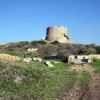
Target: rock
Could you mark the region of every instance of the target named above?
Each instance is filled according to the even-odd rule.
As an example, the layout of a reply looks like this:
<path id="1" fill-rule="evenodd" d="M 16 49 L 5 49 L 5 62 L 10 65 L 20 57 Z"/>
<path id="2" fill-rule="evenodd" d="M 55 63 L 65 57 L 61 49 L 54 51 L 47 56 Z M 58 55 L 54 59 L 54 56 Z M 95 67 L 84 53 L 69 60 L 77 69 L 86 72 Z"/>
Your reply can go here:
<path id="1" fill-rule="evenodd" d="M 38 48 L 28 48 L 27 51 L 30 52 L 34 52 L 38 51 Z"/>
<path id="2" fill-rule="evenodd" d="M 53 63 L 52 65 L 50 61 L 46 61 L 43 63 L 49 67 L 54 67 Z"/>
<path id="3" fill-rule="evenodd" d="M 13 79 L 14 83 L 19 84 L 20 84 L 23 78 L 23 76 L 17 76 L 17 75 L 13 77 Z"/>
<path id="4" fill-rule="evenodd" d="M 42 58 L 33 58 L 33 61 L 37 62 L 35 61 L 39 62 L 42 62 Z"/>
<path id="5" fill-rule="evenodd" d="M 32 61 L 32 58 L 24 58 L 23 61 L 29 63 Z"/>

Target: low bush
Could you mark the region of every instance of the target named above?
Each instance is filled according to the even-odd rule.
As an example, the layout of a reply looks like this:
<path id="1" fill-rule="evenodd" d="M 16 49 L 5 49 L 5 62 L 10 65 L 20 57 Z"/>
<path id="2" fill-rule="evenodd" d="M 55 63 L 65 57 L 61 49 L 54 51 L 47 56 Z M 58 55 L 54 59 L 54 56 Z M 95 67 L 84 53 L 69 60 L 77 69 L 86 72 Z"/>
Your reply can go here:
<path id="1" fill-rule="evenodd" d="M 95 61 L 90 64 L 96 69 L 96 72 L 100 73 L 100 59 L 95 59 Z"/>

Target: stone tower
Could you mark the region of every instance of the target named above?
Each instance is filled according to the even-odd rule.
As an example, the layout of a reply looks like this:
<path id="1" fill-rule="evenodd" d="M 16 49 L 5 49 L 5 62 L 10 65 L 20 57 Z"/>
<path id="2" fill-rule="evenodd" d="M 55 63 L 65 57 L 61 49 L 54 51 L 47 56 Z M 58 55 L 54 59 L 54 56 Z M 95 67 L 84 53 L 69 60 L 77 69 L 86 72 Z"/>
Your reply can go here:
<path id="1" fill-rule="evenodd" d="M 60 43 L 72 43 L 69 39 L 68 35 L 67 37 L 68 29 L 66 27 L 62 26 L 51 26 L 47 28 L 47 31 L 45 40 L 49 41 L 47 42 L 51 42 L 58 41 Z"/>

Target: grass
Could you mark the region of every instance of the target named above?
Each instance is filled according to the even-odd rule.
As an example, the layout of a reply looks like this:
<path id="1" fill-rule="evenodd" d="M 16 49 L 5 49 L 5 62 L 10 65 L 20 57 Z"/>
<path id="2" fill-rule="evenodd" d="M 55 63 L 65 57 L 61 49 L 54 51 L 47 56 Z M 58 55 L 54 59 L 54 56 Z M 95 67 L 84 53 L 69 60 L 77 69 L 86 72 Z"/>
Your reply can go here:
<path id="1" fill-rule="evenodd" d="M 81 73 L 80 83 L 81 81 L 81 86 L 83 89 L 87 89 L 88 87 L 89 82 L 91 77 L 90 76 L 88 72 L 84 71 Z"/>
<path id="2" fill-rule="evenodd" d="M 96 60 L 90 64 L 96 69 L 96 72 L 100 73 L 100 59 Z"/>
<path id="3" fill-rule="evenodd" d="M 18 99 L 19 100 L 55 100 L 57 98 L 61 98 L 66 91 L 70 90 L 74 85 L 75 80 L 76 82 L 77 76 L 78 74 L 75 72 L 68 72 L 68 69 L 71 67 L 67 64 L 59 61 L 59 63 L 55 63 L 54 66 L 55 66 L 54 68 L 50 68 L 46 66 L 42 63 L 36 63 L 24 64 L 20 62 L 16 68 L 16 63 L 14 67 L 14 63 L 10 62 L 0 62 L 0 97 L 2 98 L 6 97 L 5 98 L 14 100 Z M 23 77 L 23 78 L 20 84 L 16 84 L 14 81 L 14 77 L 17 77 L 15 76 Z M 19 68 L 18 66 L 19 64 Z"/>

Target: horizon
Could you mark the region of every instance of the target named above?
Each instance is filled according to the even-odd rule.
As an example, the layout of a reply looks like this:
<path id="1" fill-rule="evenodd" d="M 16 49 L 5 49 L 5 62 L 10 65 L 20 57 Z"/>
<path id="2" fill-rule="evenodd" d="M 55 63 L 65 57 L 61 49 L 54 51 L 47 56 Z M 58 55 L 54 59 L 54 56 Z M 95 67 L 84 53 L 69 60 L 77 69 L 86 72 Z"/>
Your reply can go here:
<path id="1" fill-rule="evenodd" d="M 100 38 L 99 40 L 100 34 L 100 7 L 99 5 L 100 1 L 98 0 L 74 0 L 54 0 L 42 0 L 41 2 L 38 0 L 0 0 L 0 44 L 5 43 L 21 41 L 29 41 L 40 40 L 46 36 L 46 28 L 50 26 L 57 26 L 59 25 L 68 27 L 68 35 L 70 39 L 76 43 L 88 44 L 92 44 L 94 43 L 98 45 L 100 45 Z"/>

